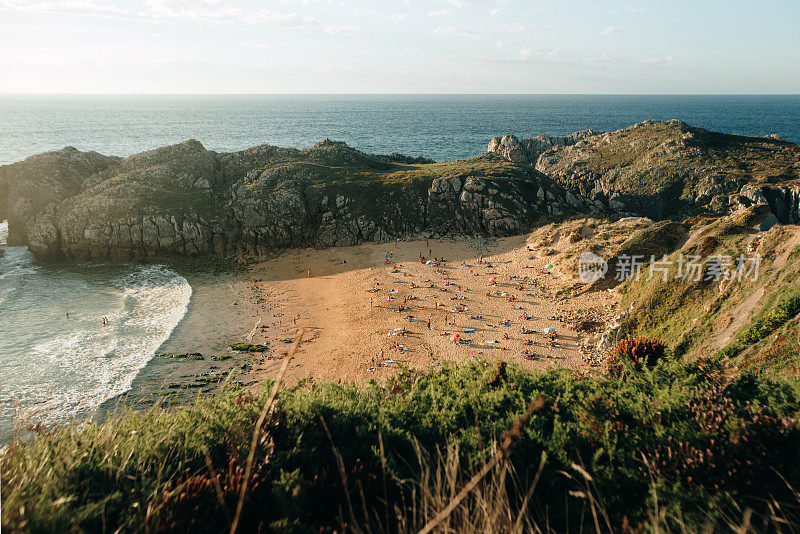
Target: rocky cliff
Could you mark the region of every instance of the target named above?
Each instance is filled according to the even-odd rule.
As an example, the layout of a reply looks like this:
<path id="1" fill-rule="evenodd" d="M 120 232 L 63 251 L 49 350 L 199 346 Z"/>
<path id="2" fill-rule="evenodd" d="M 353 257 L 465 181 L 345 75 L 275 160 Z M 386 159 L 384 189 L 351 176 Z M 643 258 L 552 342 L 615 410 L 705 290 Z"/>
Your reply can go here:
<path id="1" fill-rule="evenodd" d="M 771 136 L 762 138 L 740 136 L 711 132 L 673 120 L 668 122 L 648 121 L 611 133 L 579 132 L 563 138 L 541 137 L 520 141 L 512 136 L 494 138 L 487 150 L 519 164 L 532 167 L 553 179 L 572 193 L 592 199 L 599 208 L 656 218 L 680 218 L 700 212 L 722 213 L 766 201 L 782 223 L 800 222 L 800 206 L 798 202 L 800 175 L 800 146 Z"/>
<path id="2" fill-rule="evenodd" d="M 398 238 L 457 235 L 501 236 L 517 233 L 539 222 L 586 211 L 592 207 L 531 167 L 521 167 L 490 154 L 456 162 L 430 163 L 361 153 L 342 143 L 326 140 L 307 150 L 261 146 L 235 153 L 216 154 L 194 140 L 121 159 L 67 149 L 31 157 L 20 163 L 0 167 L 1 218 L 8 217 L 14 244 L 26 244 L 39 259 L 151 261 L 175 256 L 266 252 L 286 247 L 351 245 L 365 241 L 383 241 Z"/>
<path id="3" fill-rule="evenodd" d="M 774 138 L 745 137 L 711 132 L 676 121 L 649 121 L 608 134 L 589 130 L 562 137 L 540 136 L 523 141 L 511 136 L 493 138 L 487 154 L 464 160 L 438 163 L 399 155 L 379 156 L 362 153 L 342 143 L 326 140 L 305 151 L 264 145 L 233 153 L 214 153 L 193 140 L 120 159 L 68 148 L 35 156 L 0 168 L 0 220 L 9 219 L 9 243 L 26 244 L 38 258 L 79 260 L 150 261 L 176 256 L 249 253 L 260 254 L 285 247 L 327 247 L 403 238 L 464 235 L 499 236 L 522 232 L 541 222 L 581 214 L 616 216 L 641 215 L 656 219 L 680 219 L 697 214 L 721 215 L 758 204 L 768 205 L 778 223 L 800 223 L 800 146 Z"/>

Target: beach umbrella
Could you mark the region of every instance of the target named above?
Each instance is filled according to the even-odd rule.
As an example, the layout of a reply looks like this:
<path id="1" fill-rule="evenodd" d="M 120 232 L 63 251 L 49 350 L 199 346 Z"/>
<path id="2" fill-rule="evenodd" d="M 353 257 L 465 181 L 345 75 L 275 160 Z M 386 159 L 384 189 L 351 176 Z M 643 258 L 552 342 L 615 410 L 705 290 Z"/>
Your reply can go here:
<path id="1" fill-rule="evenodd" d="M 556 333 L 556 329 L 552 327 L 548 327 L 543 329 L 543 332 L 547 334 L 552 334 Z"/>
<path id="2" fill-rule="evenodd" d="M 450 339 L 452 340 L 450 341 L 456 342 L 460 339 L 460 335 L 456 333 L 457 334 L 452 335 Z"/>
<path id="3" fill-rule="evenodd" d="M 548 264 L 544 267 L 547 269 L 552 269 L 554 268 L 553 264 Z"/>

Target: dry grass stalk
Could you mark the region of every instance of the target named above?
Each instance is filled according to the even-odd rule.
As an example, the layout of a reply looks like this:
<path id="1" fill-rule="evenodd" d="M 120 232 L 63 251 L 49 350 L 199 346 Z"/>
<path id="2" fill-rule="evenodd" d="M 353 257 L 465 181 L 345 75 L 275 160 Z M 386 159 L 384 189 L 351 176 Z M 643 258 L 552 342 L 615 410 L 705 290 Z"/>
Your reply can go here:
<path id="1" fill-rule="evenodd" d="M 546 400 L 542 397 L 538 397 L 529 403 L 525 414 L 516 420 L 504 437 L 503 443 L 488 462 L 481 468 L 455 497 L 451 499 L 448 505 L 423 527 L 418 534 L 427 534 L 448 517 L 464 499 L 498 463 L 506 457 L 516 441 L 521 435 L 524 427 L 533 413 L 544 406 Z"/>
<path id="2" fill-rule="evenodd" d="M 254 460 L 255 452 L 260 437 L 261 429 L 272 408 L 280 386 L 284 377 L 288 365 L 301 341 L 306 328 L 301 328 L 291 349 L 285 358 L 274 382 L 272 391 L 259 416 L 254 429 L 250 448 L 247 460 L 244 478 L 240 492 L 235 513 L 230 530 L 230 534 L 235 534 L 237 530 L 242 511 Z"/>

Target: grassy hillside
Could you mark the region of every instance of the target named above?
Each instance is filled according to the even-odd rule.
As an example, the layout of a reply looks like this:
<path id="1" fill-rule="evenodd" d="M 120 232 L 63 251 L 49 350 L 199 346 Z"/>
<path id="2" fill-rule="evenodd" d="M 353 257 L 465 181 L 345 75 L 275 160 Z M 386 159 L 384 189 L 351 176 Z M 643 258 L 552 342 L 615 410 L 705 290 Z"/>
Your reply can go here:
<path id="1" fill-rule="evenodd" d="M 387 186 L 406 186 L 422 182 L 426 189 L 434 179 L 464 178 L 468 176 L 490 180 L 525 179 L 541 175 L 530 169 L 520 167 L 493 155 L 484 155 L 462 160 L 422 164 L 409 164 L 389 162 L 353 149 L 341 142 L 324 141 L 309 149 L 293 152 L 274 159 L 249 174 L 247 182 L 250 187 L 269 187 L 288 179 L 304 181 L 310 185 L 343 186 L 350 184 L 381 184 Z"/>
<path id="2" fill-rule="evenodd" d="M 664 340 L 680 355 L 692 357 L 713 353 L 729 358 L 734 365 L 743 368 L 771 369 L 795 377 L 800 376 L 800 352 L 798 345 L 800 302 L 800 231 L 794 226 L 776 226 L 764 233 L 753 229 L 764 216 L 753 209 L 734 215 L 718 219 L 698 219 L 693 221 L 688 240 L 667 258 L 671 264 L 665 282 L 660 272 L 649 280 L 649 264 L 643 268 L 641 280 L 629 280 L 620 290 L 624 293 L 623 307 L 635 306 L 626 327 L 639 334 Z M 717 280 L 709 279 L 709 271 L 704 266 L 699 282 L 692 279 L 676 280 L 679 258 L 698 257 L 703 265 L 719 256 L 732 258 L 735 263 L 729 267 L 735 270 L 736 260 L 740 255 L 747 259 L 743 276 Z M 757 275 L 746 271 L 755 265 L 749 258 L 761 257 Z"/>
<path id="3" fill-rule="evenodd" d="M 714 175 L 726 183 L 734 183 L 740 186 L 746 183 L 795 183 L 800 179 L 799 146 L 779 139 L 741 136 L 712 132 L 677 121 L 660 122 L 650 121 L 608 134 L 593 136 L 573 146 L 554 150 L 543 157 L 541 170 L 547 174 L 549 170 L 560 171 L 564 165 L 605 178 L 612 189 L 630 194 L 649 194 L 676 189 L 684 195 L 691 196 L 701 176 Z"/>
<path id="4" fill-rule="evenodd" d="M 307 381 L 280 392 L 276 410 L 258 437 L 239 532 L 416 531 L 436 515 L 499 450 L 507 452 L 435 531 L 556 531 L 584 528 L 593 531 L 672 527 L 697 531 L 706 524 L 724 529 L 744 519 L 775 527 L 779 521 L 796 521 L 797 500 L 786 484 L 800 487 L 800 382 L 747 373 L 731 378 L 725 366 L 713 358 L 684 364 L 669 358 L 651 369 L 628 366 L 614 378 L 579 375 L 563 369 L 534 375 L 510 366 L 483 363 L 401 374 L 386 383 L 360 387 Z M 12 442 L 0 459 L 3 488 L 2 521 L 4 529 L 36 532 L 71 531 L 226 532 L 234 516 L 255 424 L 267 396 L 230 391 L 178 409 L 128 413 L 102 424 L 87 424 L 54 431 L 41 430 L 29 439 Z"/>

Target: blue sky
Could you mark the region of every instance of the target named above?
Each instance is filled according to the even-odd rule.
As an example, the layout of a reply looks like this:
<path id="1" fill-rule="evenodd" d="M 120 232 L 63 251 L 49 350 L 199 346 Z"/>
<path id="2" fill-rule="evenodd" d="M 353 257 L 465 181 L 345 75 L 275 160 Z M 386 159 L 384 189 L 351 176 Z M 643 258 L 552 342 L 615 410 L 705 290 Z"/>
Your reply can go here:
<path id="1" fill-rule="evenodd" d="M 800 0 L 769 0 L 758 2 L 706 0 L 641 1 L 637 2 L 546 0 L 288 0 L 266 1 L 205 0 L 0 0 L 0 93 L 673 93 L 800 93 Z"/>

